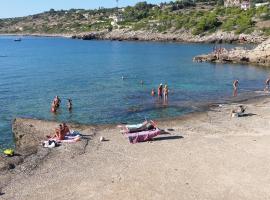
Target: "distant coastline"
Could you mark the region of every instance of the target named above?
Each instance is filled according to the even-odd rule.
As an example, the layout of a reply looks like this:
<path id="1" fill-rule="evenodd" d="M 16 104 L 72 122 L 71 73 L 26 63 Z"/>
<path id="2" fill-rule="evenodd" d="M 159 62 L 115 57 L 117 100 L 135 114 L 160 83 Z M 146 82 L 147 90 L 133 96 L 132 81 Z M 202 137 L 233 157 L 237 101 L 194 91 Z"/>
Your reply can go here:
<path id="1" fill-rule="evenodd" d="M 182 30 L 180 31 L 174 32 L 158 33 L 154 33 L 150 31 L 144 31 L 140 30 L 138 31 L 134 31 L 126 29 L 117 29 L 110 31 L 100 31 L 86 32 L 74 34 L 59 34 L 37 33 L 0 33 L 0 36 L 19 36 L 24 37 L 22 36 L 45 37 L 59 37 L 76 39 L 89 40 L 107 40 L 130 41 L 149 41 L 172 42 L 195 43 L 247 43 L 257 44 L 261 43 L 267 39 L 268 37 L 254 34 L 236 34 L 232 32 L 230 33 L 219 31 L 211 34 L 205 35 L 199 36 L 201 35 L 194 35 L 187 31 Z"/>

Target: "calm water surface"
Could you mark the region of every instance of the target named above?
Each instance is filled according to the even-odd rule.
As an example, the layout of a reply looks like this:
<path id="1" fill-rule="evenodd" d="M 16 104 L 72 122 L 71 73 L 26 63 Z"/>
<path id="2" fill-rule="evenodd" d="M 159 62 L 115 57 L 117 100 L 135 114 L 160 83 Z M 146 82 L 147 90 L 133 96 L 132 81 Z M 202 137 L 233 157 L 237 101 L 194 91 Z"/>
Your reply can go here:
<path id="1" fill-rule="evenodd" d="M 12 143 L 11 122 L 14 117 L 19 116 L 63 121 L 95 124 L 129 122 L 136 122 L 148 118 L 163 118 L 181 115 L 195 110 L 194 104 L 219 99 L 232 95 L 231 84 L 234 79 L 239 79 L 242 91 L 261 89 L 265 78 L 269 75 L 269 70 L 252 66 L 230 65 L 217 65 L 206 63 L 192 63 L 192 56 L 211 51 L 214 45 L 209 44 L 186 44 L 106 41 L 86 41 L 57 38 L 35 38 L 29 37 L 23 38 L 21 42 L 14 42 L 14 37 L 7 37 L 1 36 L 0 42 L 0 146 L 7 146 Z M 156 88 L 161 83 L 168 83 L 171 92 L 168 105 L 163 104 L 150 96 L 151 89 Z M 57 115 L 50 114 L 50 105 L 54 95 L 59 95 L 62 100 L 62 106 Z M 66 110 L 67 97 L 73 99 L 74 108 L 71 113 Z M 145 85 L 139 84 L 142 79 Z M 122 80 L 123 75 L 126 79 Z"/>

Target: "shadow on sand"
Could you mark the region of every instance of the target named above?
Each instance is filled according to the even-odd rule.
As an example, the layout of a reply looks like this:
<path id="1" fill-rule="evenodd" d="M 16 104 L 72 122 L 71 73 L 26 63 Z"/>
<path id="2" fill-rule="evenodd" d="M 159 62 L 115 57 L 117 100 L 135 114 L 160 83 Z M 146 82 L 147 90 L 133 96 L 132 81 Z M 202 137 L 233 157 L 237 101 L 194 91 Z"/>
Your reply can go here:
<path id="1" fill-rule="evenodd" d="M 242 114 L 238 116 L 240 117 L 248 117 L 256 115 L 257 114 L 251 113 L 245 113 L 247 114 Z"/>
<path id="2" fill-rule="evenodd" d="M 153 138 L 153 141 L 158 141 L 169 140 L 182 139 L 185 137 L 181 136 L 163 136 L 165 137 L 161 137 Z"/>

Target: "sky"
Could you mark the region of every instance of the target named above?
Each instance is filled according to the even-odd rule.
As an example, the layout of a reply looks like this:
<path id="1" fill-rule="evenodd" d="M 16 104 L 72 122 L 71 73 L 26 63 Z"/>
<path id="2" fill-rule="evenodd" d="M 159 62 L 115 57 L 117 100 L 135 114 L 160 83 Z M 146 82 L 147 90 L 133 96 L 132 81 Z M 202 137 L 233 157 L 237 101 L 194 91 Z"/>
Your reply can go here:
<path id="1" fill-rule="evenodd" d="M 116 0 L 0 0 L 0 18 L 18 17 L 25 16 L 33 14 L 36 14 L 41 12 L 50 10 L 52 8 L 56 10 L 76 8 L 91 9 L 102 7 L 108 8 L 112 7 L 116 7 Z M 128 5 L 132 5 L 144 0 L 119 0 L 119 7 L 123 7 Z M 147 0 L 148 3 L 156 3 L 165 2 L 165 0 Z"/>

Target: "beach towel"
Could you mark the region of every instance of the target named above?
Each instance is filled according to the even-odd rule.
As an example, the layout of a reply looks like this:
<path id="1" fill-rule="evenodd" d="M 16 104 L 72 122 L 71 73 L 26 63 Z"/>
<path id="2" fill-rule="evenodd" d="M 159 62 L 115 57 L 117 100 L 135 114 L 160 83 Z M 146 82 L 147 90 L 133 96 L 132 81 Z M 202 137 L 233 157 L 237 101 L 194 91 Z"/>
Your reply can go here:
<path id="1" fill-rule="evenodd" d="M 153 128 L 155 129 L 144 131 L 132 133 L 127 133 L 126 135 L 128 138 L 130 143 L 135 144 L 135 143 L 148 141 L 155 137 L 161 133 L 161 130 L 157 128 Z"/>
<path id="2" fill-rule="evenodd" d="M 81 138 L 82 137 L 80 133 L 76 131 L 71 131 L 65 136 L 64 140 L 60 140 L 60 142 L 67 143 L 71 143 L 79 141 Z"/>
<path id="3" fill-rule="evenodd" d="M 64 140 L 60 140 L 57 138 L 51 138 L 47 141 L 45 141 L 42 143 L 44 147 L 49 148 L 53 148 L 57 146 L 61 143 L 74 143 L 80 141 L 81 137 L 82 137 L 80 133 L 76 131 L 71 131 L 65 136 Z"/>

